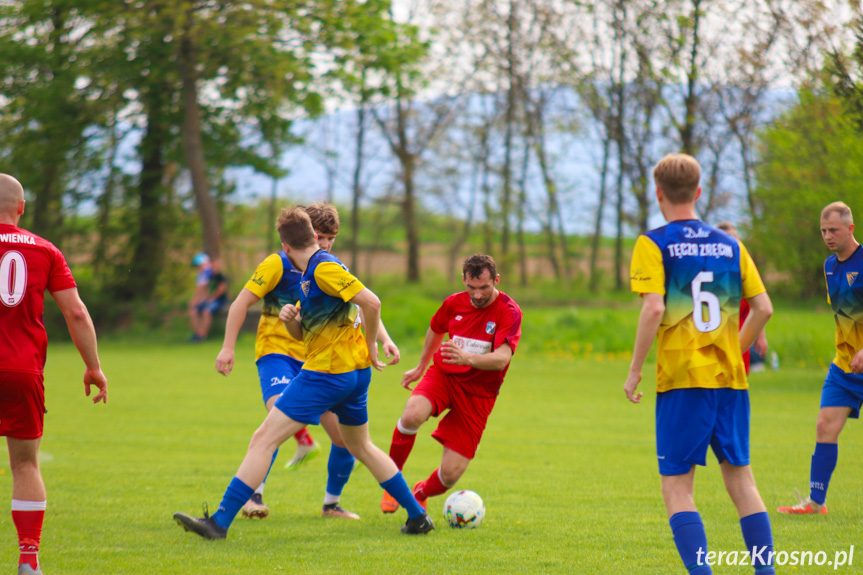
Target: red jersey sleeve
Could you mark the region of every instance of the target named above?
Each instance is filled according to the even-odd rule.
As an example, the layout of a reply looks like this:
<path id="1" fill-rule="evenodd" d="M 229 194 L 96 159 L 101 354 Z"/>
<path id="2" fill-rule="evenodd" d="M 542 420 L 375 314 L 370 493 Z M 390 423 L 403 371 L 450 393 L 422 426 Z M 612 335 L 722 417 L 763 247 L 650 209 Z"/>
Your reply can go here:
<path id="1" fill-rule="evenodd" d="M 436 333 L 441 334 L 449 332 L 449 324 L 452 314 L 452 300 L 458 294 L 455 294 L 448 297 L 431 319 L 430 328 Z"/>
<path id="2" fill-rule="evenodd" d="M 500 347 L 503 343 L 507 343 L 514 353 L 520 339 L 521 334 L 522 312 L 517 304 L 512 299 L 507 296 L 507 300 L 500 314 L 500 324 L 495 334 L 493 349 L 495 350 Z"/>
<path id="3" fill-rule="evenodd" d="M 69 267 L 62 253 L 52 243 L 51 248 L 52 263 L 48 281 L 47 290 L 51 293 L 77 287 Z"/>

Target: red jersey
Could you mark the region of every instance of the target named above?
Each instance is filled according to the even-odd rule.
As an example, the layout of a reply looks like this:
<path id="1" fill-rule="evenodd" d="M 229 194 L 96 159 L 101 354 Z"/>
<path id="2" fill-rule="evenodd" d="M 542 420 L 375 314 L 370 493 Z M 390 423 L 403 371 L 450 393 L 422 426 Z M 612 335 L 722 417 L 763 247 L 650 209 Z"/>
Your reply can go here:
<path id="1" fill-rule="evenodd" d="M 521 331 L 522 312 L 514 300 L 501 291 L 492 305 L 481 308 L 474 307 L 467 292 L 461 292 L 449 296 L 431 320 L 430 327 L 436 333 L 447 333 L 464 352 L 479 354 L 490 353 L 506 342 L 514 352 L 520 339 Z M 487 397 L 497 397 L 509 365 L 500 371 L 481 370 L 468 366 L 445 364 L 439 348 L 434 355 L 434 363 L 443 373 L 459 376 L 458 380 L 466 392 L 472 395 Z"/>
<path id="2" fill-rule="evenodd" d="M 47 338 L 43 320 L 44 291 L 54 292 L 74 288 L 76 284 L 63 255 L 53 244 L 23 229 L 7 224 L 0 224 L 0 326 L 0 372 L 20 372 L 42 374 L 45 365 Z"/>

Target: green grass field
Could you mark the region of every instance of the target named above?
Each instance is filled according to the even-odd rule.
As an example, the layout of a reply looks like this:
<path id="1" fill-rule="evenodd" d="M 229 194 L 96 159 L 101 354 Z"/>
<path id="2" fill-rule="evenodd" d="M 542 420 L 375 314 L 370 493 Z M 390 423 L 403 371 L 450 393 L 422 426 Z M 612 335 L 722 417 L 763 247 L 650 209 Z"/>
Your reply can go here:
<path id="1" fill-rule="evenodd" d="M 207 541 L 181 530 L 170 517 L 176 510 L 199 514 L 203 500 L 214 510 L 245 451 L 250 435 L 263 418 L 250 338 L 241 339 L 235 373 L 224 379 L 212 367 L 219 345 L 103 343 L 101 352 L 111 386 L 108 405 L 91 406 L 79 382 L 83 367 L 71 345 L 51 347 L 46 375 L 48 411 L 42 451 L 49 501 L 41 558 L 48 575 L 110 573 L 310 573 L 609 573 L 666 574 L 683 572 L 672 541 L 660 495 L 653 440 L 653 365 L 645 371 L 645 400 L 638 407 L 627 403 L 621 389 L 629 361 L 622 357 L 564 357 L 532 344 L 516 356 L 477 457 L 458 486 L 480 492 L 488 508 L 485 523 L 476 531 L 450 530 L 442 521 L 442 497 L 429 504 L 438 529 L 426 537 L 405 537 L 398 532 L 405 515 L 383 516 L 378 509 L 381 490 L 365 468 L 358 469 L 344 491 L 342 504 L 363 516 L 358 522 L 320 518 L 326 471 L 325 454 L 295 473 L 282 470 L 295 449 L 292 441 L 280 455 L 264 494 L 272 515 L 264 521 L 237 519 L 226 541 Z M 839 464 L 830 489 L 830 516 L 786 518 L 773 512 L 777 506 L 792 503 L 794 486 L 805 492 L 823 369 L 800 367 L 788 360 L 780 371 L 752 376 L 752 455 L 757 481 L 772 518 L 777 550 L 836 552 L 861 543 L 863 516 L 863 444 L 858 422 L 851 422 L 842 439 Z M 697 472 L 697 497 L 713 551 L 743 549 L 736 514 L 722 486 L 718 465 L 712 460 Z M 408 394 L 398 384 L 404 366 L 412 367 L 418 356 L 409 353 L 403 364 L 374 376 L 369 398 L 373 441 L 385 450 Z M 404 474 L 411 485 L 439 465 L 441 449 L 430 437 L 432 422 L 422 429 Z M 17 555 L 14 526 L 8 513 L 0 515 L 5 544 L 0 545 L 0 564 L 13 566 Z M 10 498 L 11 476 L 4 461 L 0 471 L 5 497 Z M 863 572 L 863 548 L 843 572 Z M 806 574 L 833 571 L 831 566 L 780 570 Z M 715 573 L 750 573 L 750 568 L 722 566 Z M 314 437 L 328 446 L 324 432 L 316 427 Z"/>

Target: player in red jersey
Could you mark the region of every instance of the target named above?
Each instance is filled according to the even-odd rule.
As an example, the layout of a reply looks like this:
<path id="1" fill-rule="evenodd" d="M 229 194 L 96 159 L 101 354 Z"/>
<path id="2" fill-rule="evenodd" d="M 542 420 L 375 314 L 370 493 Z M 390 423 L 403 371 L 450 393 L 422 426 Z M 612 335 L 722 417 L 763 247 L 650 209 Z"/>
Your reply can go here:
<path id="1" fill-rule="evenodd" d="M 404 374 L 401 385 L 411 391 L 411 384 L 422 378 L 409 399 L 394 431 L 389 454 L 401 471 L 411 451 L 419 428 L 431 416 L 439 417 L 446 409 L 450 410 L 431 435 L 443 445 L 442 464 L 428 478 L 414 485 L 414 495 L 424 507 L 427 498 L 442 494 L 455 485 L 466 470 L 475 453 L 521 335 L 522 312 L 514 300 L 496 288 L 500 280 L 493 258 L 487 255 L 476 254 L 467 259 L 463 266 L 463 282 L 467 290 L 448 297 L 432 318 L 418 366 Z M 385 492 L 381 505 L 382 512 L 391 513 L 399 509 L 396 500 Z M 433 358 L 433 365 L 426 371 L 427 366 Z M 443 341 L 447 332 L 451 339 Z"/>
<path id="2" fill-rule="evenodd" d="M 17 226 L 25 208 L 23 188 L 15 178 L 0 173 L 0 322 L 3 328 L 0 332 L 0 435 L 6 436 L 12 476 L 12 517 L 18 533 L 20 554 L 18 574 L 42 574 L 38 561 L 38 552 L 43 520 L 47 504 L 46 493 L 39 466 L 38 453 L 42 434 L 45 408 L 43 377 L 47 344 L 47 336 L 42 319 L 45 290 L 49 291 L 62 311 L 72 337 L 86 366 L 84 375 L 85 393 L 89 396 L 93 385 L 100 390 L 93 399 L 94 403 L 107 401 L 107 380 L 100 367 L 95 330 L 87 309 L 79 297 L 76 285 L 63 255 L 53 244 Z"/>

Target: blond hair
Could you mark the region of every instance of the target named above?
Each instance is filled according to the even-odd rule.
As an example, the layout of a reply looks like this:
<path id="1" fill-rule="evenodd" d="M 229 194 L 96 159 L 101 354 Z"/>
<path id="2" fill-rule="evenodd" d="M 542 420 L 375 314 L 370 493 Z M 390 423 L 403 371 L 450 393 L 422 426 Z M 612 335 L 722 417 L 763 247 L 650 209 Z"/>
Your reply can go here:
<path id="1" fill-rule="evenodd" d="M 821 220 L 825 220 L 829 218 L 831 214 L 835 213 L 838 214 L 843 223 L 847 225 L 853 224 L 853 217 L 852 212 L 849 206 L 843 202 L 837 201 L 829 204 L 823 209 L 820 216 Z"/>
<path id="2" fill-rule="evenodd" d="M 305 210 L 310 217 L 314 230 L 319 233 L 337 235 L 339 232 L 339 216 L 335 207 L 331 204 L 325 201 L 319 201 L 306 206 Z"/>
<path id="3" fill-rule="evenodd" d="M 694 202 L 699 185 L 701 170 L 699 163 L 695 158 L 687 154 L 680 153 L 667 155 L 654 167 L 653 174 L 657 188 L 661 189 L 670 203 L 675 204 L 685 204 Z"/>
<path id="4" fill-rule="evenodd" d="M 283 209 L 277 220 L 276 227 L 282 242 L 295 249 L 303 249 L 317 244 L 316 236 L 312 224 L 310 217 L 302 206 L 294 206 L 288 209 Z"/>

